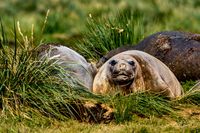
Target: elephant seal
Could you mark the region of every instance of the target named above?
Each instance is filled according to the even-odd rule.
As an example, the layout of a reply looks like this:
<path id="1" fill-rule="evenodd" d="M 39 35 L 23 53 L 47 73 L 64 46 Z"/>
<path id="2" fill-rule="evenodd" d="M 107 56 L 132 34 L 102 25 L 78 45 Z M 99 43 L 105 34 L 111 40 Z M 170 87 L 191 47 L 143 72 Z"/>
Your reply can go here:
<path id="1" fill-rule="evenodd" d="M 97 73 L 94 79 L 93 86 L 93 92 L 96 93 L 104 94 L 111 93 L 118 91 L 118 90 L 125 94 L 127 94 L 133 92 L 143 91 L 147 91 L 160 94 L 170 98 L 175 98 L 181 96 L 183 92 L 183 90 L 179 82 L 175 76 L 166 65 L 159 60 L 152 56 L 144 52 L 136 50 L 129 50 L 131 51 L 126 51 L 118 54 L 114 56 L 104 63 Z"/>
<path id="2" fill-rule="evenodd" d="M 145 38 L 135 46 L 123 46 L 116 49 L 112 50 L 102 57 L 97 64 L 98 68 L 102 66 L 108 59 L 117 54 L 124 51 L 131 50 L 138 50 L 143 51 L 152 55 L 160 60 L 169 67 L 171 71 L 175 74 L 179 81 L 192 80 L 196 80 L 200 79 L 200 34 L 189 33 L 185 32 L 175 31 L 162 31 L 164 32 L 159 32 L 151 35 Z"/>
<path id="3" fill-rule="evenodd" d="M 64 69 L 64 74 L 59 73 L 65 78 L 65 80 L 71 83 L 77 82 L 79 84 L 85 87 L 91 91 L 93 81 L 95 73 L 95 67 L 91 64 L 87 62 L 85 58 L 78 53 L 71 49 L 65 46 L 63 46 L 59 44 L 51 43 L 47 43 L 49 44 L 43 44 L 38 48 L 37 53 L 39 59 L 46 59 L 54 61 L 56 64 Z"/>

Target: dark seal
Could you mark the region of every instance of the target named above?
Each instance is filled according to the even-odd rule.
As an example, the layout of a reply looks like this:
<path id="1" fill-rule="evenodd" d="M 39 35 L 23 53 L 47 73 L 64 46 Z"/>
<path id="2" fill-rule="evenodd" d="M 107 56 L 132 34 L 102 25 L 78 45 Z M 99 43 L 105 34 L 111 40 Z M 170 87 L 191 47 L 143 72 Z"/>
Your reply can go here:
<path id="1" fill-rule="evenodd" d="M 195 80 L 200 79 L 200 34 L 189 33 L 185 32 L 175 31 L 162 31 L 164 32 L 159 32 L 151 35 L 145 38 L 135 46 L 123 46 L 116 49 L 112 50 L 103 57 L 101 58 L 97 64 L 98 68 L 102 66 L 108 59 L 115 55 L 124 51 L 131 50 L 138 50 L 146 52 L 152 55 L 160 60 L 169 67 L 174 74 L 175 74 L 179 81 L 191 80 Z"/>

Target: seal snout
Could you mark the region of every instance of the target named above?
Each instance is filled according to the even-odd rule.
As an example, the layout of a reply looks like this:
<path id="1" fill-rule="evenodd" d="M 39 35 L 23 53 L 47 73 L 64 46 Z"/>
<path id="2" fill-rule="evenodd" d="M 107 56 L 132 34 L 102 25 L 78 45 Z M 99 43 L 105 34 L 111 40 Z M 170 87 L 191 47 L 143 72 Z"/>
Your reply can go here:
<path id="1" fill-rule="evenodd" d="M 126 70 L 126 64 L 124 63 L 120 63 L 119 65 L 119 69 L 122 70 Z"/>

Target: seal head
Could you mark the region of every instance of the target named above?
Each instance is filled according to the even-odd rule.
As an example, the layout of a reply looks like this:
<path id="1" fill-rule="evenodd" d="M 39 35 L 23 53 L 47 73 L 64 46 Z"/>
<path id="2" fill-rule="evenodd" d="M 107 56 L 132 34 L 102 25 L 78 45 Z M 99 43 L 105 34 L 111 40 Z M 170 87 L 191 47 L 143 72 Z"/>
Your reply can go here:
<path id="1" fill-rule="evenodd" d="M 130 58 L 125 58 L 127 59 L 123 58 L 125 59 L 111 59 L 113 60 L 109 61 L 110 73 L 111 78 L 109 78 L 111 83 L 112 81 L 113 83 L 114 84 L 121 87 L 130 87 L 130 86 L 133 82 L 136 74 L 135 69 L 136 71 L 136 64 L 134 60 Z"/>

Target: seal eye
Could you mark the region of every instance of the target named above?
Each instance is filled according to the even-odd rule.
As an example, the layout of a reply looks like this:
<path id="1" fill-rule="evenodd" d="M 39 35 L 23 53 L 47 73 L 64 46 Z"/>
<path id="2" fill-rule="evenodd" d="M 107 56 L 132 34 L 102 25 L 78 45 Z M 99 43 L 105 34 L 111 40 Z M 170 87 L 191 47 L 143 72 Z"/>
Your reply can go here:
<path id="1" fill-rule="evenodd" d="M 133 61 L 128 61 L 128 65 L 129 64 L 133 66 L 135 65 L 135 62 Z"/>
<path id="2" fill-rule="evenodd" d="M 108 63 L 113 66 L 117 64 L 117 61 L 113 60 Z"/>

